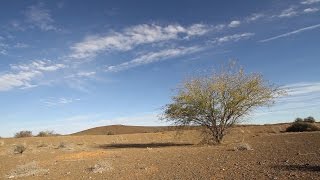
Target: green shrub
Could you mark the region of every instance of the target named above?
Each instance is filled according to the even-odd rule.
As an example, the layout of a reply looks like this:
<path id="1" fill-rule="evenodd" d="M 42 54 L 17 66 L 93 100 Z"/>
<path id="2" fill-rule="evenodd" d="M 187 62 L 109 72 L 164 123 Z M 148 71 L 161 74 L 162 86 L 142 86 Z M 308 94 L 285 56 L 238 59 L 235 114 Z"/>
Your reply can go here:
<path id="1" fill-rule="evenodd" d="M 19 131 L 21 132 L 17 132 L 14 136 L 16 138 L 17 138 L 32 137 L 33 135 L 32 136 L 32 131 Z"/>
<path id="2" fill-rule="evenodd" d="M 297 132 L 312 131 L 319 131 L 320 129 L 320 128 L 313 124 L 308 122 L 295 122 L 285 130 L 287 131 L 285 132 Z"/>
<path id="3" fill-rule="evenodd" d="M 316 122 L 314 118 L 315 117 L 310 116 L 306 118 L 305 117 L 304 122 L 312 123 L 315 123 Z"/>
<path id="4" fill-rule="evenodd" d="M 296 118 L 294 122 L 303 122 L 303 119 L 299 117 L 297 118 Z"/>

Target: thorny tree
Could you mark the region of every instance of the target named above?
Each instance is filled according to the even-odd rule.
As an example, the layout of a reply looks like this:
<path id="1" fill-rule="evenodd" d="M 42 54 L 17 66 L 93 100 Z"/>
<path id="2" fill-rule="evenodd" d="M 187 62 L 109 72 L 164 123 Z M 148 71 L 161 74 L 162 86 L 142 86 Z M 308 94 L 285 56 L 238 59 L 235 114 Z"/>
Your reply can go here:
<path id="1" fill-rule="evenodd" d="M 219 72 L 216 72 L 209 76 L 194 78 L 185 82 L 179 90 L 176 96 L 172 98 L 173 102 L 165 106 L 164 114 L 163 118 L 170 122 L 172 122 L 176 125 L 199 125 L 206 128 L 209 133 L 211 140 L 216 143 L 221 143 L 227 129 L 233 125 L 240 122 L 242 118 L 249 114 L 258 107 L 265 106 L 269 106 L 273 104 L 275 99 L 281 95 L 285 94 L 285 91 L 278 87 L 264 80 L 262 75 L 255 73 L 245 74 L 242 68 L 232 63 L 227 68 Z"/>

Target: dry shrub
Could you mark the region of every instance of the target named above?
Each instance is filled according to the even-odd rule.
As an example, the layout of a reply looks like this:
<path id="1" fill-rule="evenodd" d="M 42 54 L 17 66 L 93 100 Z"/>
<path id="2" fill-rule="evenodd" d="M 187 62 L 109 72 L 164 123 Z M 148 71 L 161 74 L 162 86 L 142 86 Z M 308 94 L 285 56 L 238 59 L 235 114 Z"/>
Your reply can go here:
<path id="1" fill-rule="evenodd" d="M 28 176 L 34 176 L 40 174 L 44 174 L 48 172 L 48 170 L 46 169 L 41 169 L 34 160 L 33 162 L 25 164 L 26 165 L 21 165 L 17 166 L 17 168 L 11 171 L 11 172 L 8 176 L 7 174 L 7 178 L 12 179 L 12 178 L 16 178 Z"/>
<path id="2" fill-rule="evenodd" d="M 37 147 L 41 148 L 42 147 L 48 147 L 48 144 L 42 142 L 40 143 L 39 143 Z"/>
<path id="3" fill-rule="evenodd" d="M 59 142 L 61 143 L 58 145 L 58 148 L 66 148 L 67 147 L 67 143 L 63 142 Z"/>
<path id="4" fill-rule="evenodd" d="M 242 151 L 253 150 L 249 144 L 245 143 L 241 143 L 237 144 L 234 148 L 234 151 Z"/>
<path id="5" fill-rule="evenodd" d="M 311 123 L 305 122 L 295 122 L 285 130 L 287 131 L 285 132 L 297 132 L 312 131 L 319 131 L 320 129 L 320 128 L 315 125 Z"/>
<path id="6" fill-rule="evenodd" d="M 104 173 L 102 172 L 112 170 L 111 164 L 109 162 L 105 161 L 100 161 L 102 162 L 99 162 L 93 166 L 87 169 L 91 172 L 96 173 Z"/>
<path id="7" fill-rule="evenodd" d="M 109 131 L 108 130 L 107 135 L 113 135 L 115 134 L 111 131 Z"/>
<path id="8" fill-rule="evenodd" d="M 32 137 L 33 135 L 32 136 L 32 131 L 19 131 L 21 132 L 17 132 L 14 136 L 16 138 L 17 138 Z"/>
<path id="9" fill-rule="evenodd" d="M 23 154 L 23 152 L 27 149 L 26 145 L 22 144 L 18 144 L 20 145 L 15 145 L 14 149 L 14 153 L 17 154 Z"/>
<path id="10" fill-rule="evenodd" d="M 37 137 L 44 137 L 53 136 L 57 136 L 58 134 L 53 131 L 42 131 L 38 133 Z"/>

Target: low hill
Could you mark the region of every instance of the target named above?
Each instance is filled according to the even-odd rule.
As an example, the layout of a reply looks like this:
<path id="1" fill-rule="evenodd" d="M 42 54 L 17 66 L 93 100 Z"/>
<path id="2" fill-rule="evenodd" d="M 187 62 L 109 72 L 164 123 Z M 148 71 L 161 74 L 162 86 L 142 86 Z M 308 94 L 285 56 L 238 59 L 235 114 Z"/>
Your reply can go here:
<path id="1" fill-rule="evenodd" d="M 97 127 L 74 133 L 70 135 L 78 135 L 76 136 L 85 135 L 112 135 L 127 134 L 146 133 L 153 133 L 158 132 L 171 130 L 169 129 L 172 127 L 168 126 L 134 126 L 116 125 L 109 125 L 111 126 L 107 126 Z"/>
<path id="2" fill-rule="evenodd" d="M 78 132 L 69 135 L 74 135 L 78 136 L 85 135 L 113 135 L 128 134 L 149 133 L 154 133 L 159 132 L 176 130 L 178 128 L 174 126 L 138 126 L 118 125 L 111 125 L 107 126 L 104 126 L 92 128 Z M 254 129 L 260 129 L 261 131 L 266 130 L 266 131 L 270 131 L 270 129 L 274 129 L 275 127 L 279 128 L 282 127 L 283 131 L 285 128 L 283 127 L 287 127 L 290 123 L 278 123 L 280 124 L 252 125 L 235 125 L 234 128 L 237 127 L 250 127 Z M 190 126 L 189 127 L 184 130 L 198 129 L 200 127 Z"/>

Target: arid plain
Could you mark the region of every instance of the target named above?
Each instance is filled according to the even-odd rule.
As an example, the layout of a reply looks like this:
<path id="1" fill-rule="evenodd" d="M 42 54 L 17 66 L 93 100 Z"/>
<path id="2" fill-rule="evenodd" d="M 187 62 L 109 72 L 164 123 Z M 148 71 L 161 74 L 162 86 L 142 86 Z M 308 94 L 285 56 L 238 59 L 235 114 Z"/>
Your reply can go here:
<path id="1" fill-rule="evenodd" d="M 18 138 L 0 138 L 0 179 L 320 179 L 320 132 L 283 133 L 288 124 L 278 124 L 276 125 L 257 125 L 237 126 L 231 129 L 221 145 L 201 145 L 201 133 L 197 130 L 184 130 L 177 132 L 165 127 L 146 127 L 116 126 L 100 127 L 72 135 L 65 136 Z M 22 145 L 26 147 L 25 151 L 21 154 L 14 151 L 17 145 Z M 88 135 L 90 134 L 106 134 L 104 135 Z"/>

